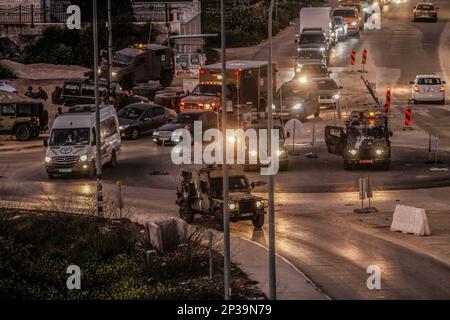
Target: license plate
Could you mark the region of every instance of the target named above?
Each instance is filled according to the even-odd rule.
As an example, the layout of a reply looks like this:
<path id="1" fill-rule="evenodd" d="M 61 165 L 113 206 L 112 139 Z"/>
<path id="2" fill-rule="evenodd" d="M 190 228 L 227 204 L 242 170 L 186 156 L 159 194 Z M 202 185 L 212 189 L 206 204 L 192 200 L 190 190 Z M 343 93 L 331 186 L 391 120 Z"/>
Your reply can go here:
<path id="1" fill-rule="evenodd" d="M 63 173 L 67 173 L 72 172 L 72 169 L 70 168 L 65 168 L 61 169 L 58 169 L 58 172 Z"/>
<path id="2" fill-rule="evenodd" d="M 360 160 L 359 163 L 362 164 L 373 164 L 373 160 Z"/>

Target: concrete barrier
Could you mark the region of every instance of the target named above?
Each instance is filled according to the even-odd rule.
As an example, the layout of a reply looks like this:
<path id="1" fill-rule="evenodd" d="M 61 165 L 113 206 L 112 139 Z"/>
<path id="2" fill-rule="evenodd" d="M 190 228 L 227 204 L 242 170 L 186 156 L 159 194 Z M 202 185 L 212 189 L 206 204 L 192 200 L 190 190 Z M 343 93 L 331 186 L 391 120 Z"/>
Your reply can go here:
<path id="1" fill-rule="evenodd" d="M 393 220 L 391 226 L 391 231 L 400 231 L 404 233 L 410 233 L 418 236 L 431 235 L 431 232 L 428 223 L 427 217 L 424 208 L 418 208 L 402 205 L 397 205 L 394 212 L 393 216 Z"/>
<path id="2" fill-rule="evenodd" d="M 166 251 L 172 251 L 176 249 L 179 244 L 186 242 L 187 238 L 187 224 L 182 220 L 178 218 L 170 218 L 162 220 L 149 222 L 145 223 L 146 227 L 149 241 L 152 246 L 156 249 L 161 252 Z"/>

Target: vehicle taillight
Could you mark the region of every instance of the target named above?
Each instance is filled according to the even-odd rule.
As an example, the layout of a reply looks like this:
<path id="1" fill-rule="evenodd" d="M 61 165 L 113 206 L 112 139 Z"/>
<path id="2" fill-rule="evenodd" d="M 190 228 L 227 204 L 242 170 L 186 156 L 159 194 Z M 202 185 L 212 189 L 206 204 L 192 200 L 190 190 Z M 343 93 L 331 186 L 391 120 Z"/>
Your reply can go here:
<path id="1" fill-rule="evenodd" d="M 200 74 L 203 75 L 207 72 L 203 69 L 200 69 Z"/>
<path id="2" fill-rule="evenodd" d="M 416 92 L 420 92 L 420 90 L 419 86 L 415 85 L 414 86 L 414 91 Z"/>
<path id="3" fill-rule="evenodd" d="M 445 92 L 445 87 L 446 86 L 442 85 L 440 87 L 440 92 Z"/>

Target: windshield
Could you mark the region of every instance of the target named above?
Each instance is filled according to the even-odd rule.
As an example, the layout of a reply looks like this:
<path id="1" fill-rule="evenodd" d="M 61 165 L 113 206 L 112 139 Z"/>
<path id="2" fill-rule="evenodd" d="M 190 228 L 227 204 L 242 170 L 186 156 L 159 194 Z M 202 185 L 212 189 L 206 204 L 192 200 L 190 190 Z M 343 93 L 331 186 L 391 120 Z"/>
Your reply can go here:
<path id="1" fill-rule="evenodd" d="M 419 78 L 418 80 L 418 84 L 421 85 L 437 85 L 441 84 L 441 80 L 438 78 Z"/>
<path id="2" fill-rule="evenodd" d="M 325 41 L 325 36 L 322 34 L 302 34 L 300 38 L 300 43 L 324 43 Z"/>
<path id="3" fill-rule="evenodd" d="M 275 98 L 278 99 L 282 99 L 297 98 L 301 98 L 301 97 L 306 95 L 307 94 L 308 86 L 304 85 L 298 84 L 295 82 L 290 82 L 281 86 L 277 93 Z"/>
<path id="4" fill-rule="evenodd" d="M 201 113 L 180 113 L 172 122 L 172 123 L 181 124 L 190 124 L 199 119 L 201 115 Z"/>
<path id="5" fill-rule="evenodd" d="M 243 176 L 230 176 L 229 179 L 229 189 L 231 192 L 235 191 L 247 191 L 249 188 L 247 179 Z M 212 190 L 214 194 L 221 197 L 222 193 L 223 185 L 223 181 L 222 177 L 214 177 L 216 178 L 211 178 L 210 183 L 211 181 L 211 190 Z"/>
<path id="6" fill-rule="evenodd" d="M 52 130 L 49 142 L 49 146 L 62 146 L 83 145 L 89 145 L 89 134 L 90 130 L 87 128 L 79 128 L 77 129 L 56 129 Z"/>
<path id="7" fill-rule="evenodd" d="M 134 57 L 132 56 L 125 55 L 120 53 L 116 53 L 113 58 L 113 62 L 116 63 L 121 64 L 125 64 L 130 65 L 133 60 Z"/>
<path id="8" fill-rule="evenodd" d="M 356 12 L 353 10 L 338 10 L 333 13 L 333 16 L 340 16 L 346 18 L 356 18 Z"/>
<path id="9" fill-rule="evenodd" d="M 118 112 L 117 116 L 121 118 L 125 118 L 134 120 L 135 119 L 139 118 L 143 111 L 142 109 L 132 108 L 123 108 Z"/>
<path id="10" fill-rule="evenodd" d="M 337 85 L 336 84 L 333 80 L 323 80 L 319 81 L 316 81 L 319 90 L 331 90 L 338 89 Z"/>
<path id="11" fill-rule="evenodd" d="M 298 54 L 298 58 L 301 59 L 321 59 L 323 58 L 323 54 L 319 51 L 299 51 Z"/>
<path id="12" fill-rule="evenodd" d="M 216 96 L 220 94 L 221 92 L 221 85 L 211 85 L 201 84 L 197 86 L 196 86 L 194 90 L 192 92 L 193 95 L 211 95 Z"/>

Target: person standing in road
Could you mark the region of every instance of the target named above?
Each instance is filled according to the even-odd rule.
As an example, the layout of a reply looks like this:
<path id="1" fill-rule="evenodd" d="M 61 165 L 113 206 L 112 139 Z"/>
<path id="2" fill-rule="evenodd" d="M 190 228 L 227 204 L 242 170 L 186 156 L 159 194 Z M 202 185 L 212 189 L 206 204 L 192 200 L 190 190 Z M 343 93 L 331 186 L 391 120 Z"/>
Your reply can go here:
<path id="1" fill-rule="evenodd" d="M 30 85 L 25 93 L 25 96 L 32 98 L 34 98 L 33 87 L 31 86 Z"/>
<path id="2" fill-rule="evenodd" d="M 38 87 L 38 91 L 36 95 L 37 98 L 45 101 L 48 99 L 48 94 L 44 91 L 42 87 Z"/>
<path id="3" fill-rule="evenodd" d="M 56 113 L 55 117 L 56 119 L 59 115 L 63 114 L 62 107 L 58 107 L 57 109 L 57 113 Z"/>
<path id="4" fill-rule="evenodd" d="M 62 90 L 59 86 L 56 86 L 54 91 L 53 91 L 51 95 L 52 103 L 55 104 L 61 104 L 61 100 Z"/>

